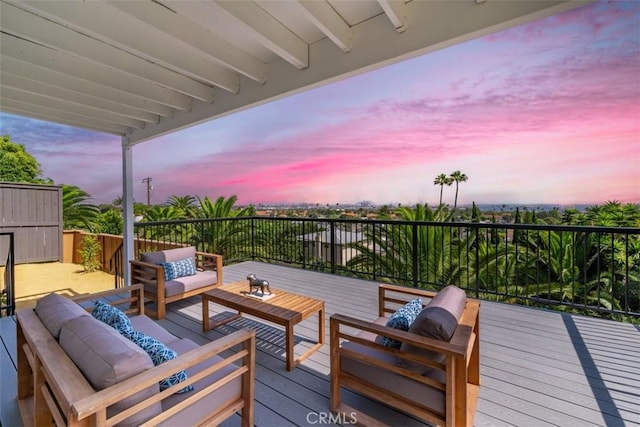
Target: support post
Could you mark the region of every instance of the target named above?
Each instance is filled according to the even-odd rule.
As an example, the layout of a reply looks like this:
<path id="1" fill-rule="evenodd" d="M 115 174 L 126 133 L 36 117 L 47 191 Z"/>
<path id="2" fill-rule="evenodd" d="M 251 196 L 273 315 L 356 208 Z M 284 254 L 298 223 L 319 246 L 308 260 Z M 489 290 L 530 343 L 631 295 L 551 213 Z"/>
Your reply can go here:
<path id="1" fill-rule="evenodd" d="M 127 137 L 122 137 L 122 176 L 123 194 L 122 198 L 123 204 L 123 217 L 124 221 L 123 238 L 123 274 L 124 286 L 131 286 L 131 270 L 129 261 L 134 258 L 134 234 L 133 225 L 134 221 L 133 200 L 133 175 L 132 156 L 133 158 L 132 148 Z"/>

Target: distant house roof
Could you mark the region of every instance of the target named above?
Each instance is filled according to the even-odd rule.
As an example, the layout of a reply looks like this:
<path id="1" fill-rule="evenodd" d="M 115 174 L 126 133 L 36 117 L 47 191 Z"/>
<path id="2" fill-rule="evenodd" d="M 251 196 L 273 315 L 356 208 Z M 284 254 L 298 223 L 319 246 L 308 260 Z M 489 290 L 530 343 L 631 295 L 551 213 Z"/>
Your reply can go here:
<path id="1" fill-rule="evenodd" d="M 366 239 L 365 233 L 358 232 L 336 231 L 334 243 L 338 245 L 343 245 L 360 242 Z M 306 234 L 300 237 L 301 240 L 312 242 L 314 241 L 318 241 L 322 243 L 331 243 L 331 231 L 327 230 L 319 231 L 320 232 Z"/>

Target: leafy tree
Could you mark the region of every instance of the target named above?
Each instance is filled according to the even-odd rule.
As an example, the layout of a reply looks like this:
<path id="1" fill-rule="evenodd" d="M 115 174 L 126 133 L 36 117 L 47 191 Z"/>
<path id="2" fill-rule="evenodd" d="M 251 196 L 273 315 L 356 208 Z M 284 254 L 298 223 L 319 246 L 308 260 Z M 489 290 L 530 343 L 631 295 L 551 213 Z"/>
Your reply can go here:
<path id="1" fill-rule="evenodd" d="M 526 240 L 526 238 L 522 236 L 525 234 L 524 230 L 517 228 L 516 227 L 513 231 L 513 242 L 516 243 L 521 243 Z M 519 208 L 520 207 L 516 207 L 514 219 L 514 224 L 521 224 L 522 222 L 521 216 Z"/>
<path id="2" fill-rule="evenodd" d="M 118 210 L 112 207 L 111 209 L 106 209 L 98 215 L 96 220 L 95 233 L 101 233 L 117 235 L 122 235 L 124 226 L 124 223 L 122 215 Z"/>
<path id="3" fill-rule="evenodd" d="M 525 214 L 524 223 L 527 224 L 535 224 L 536 222 L 536 220 L 535 211 L 526 211 Z"/>
<path id="4" fill-rule="evenodd" d="M 459 171 L 455 171 L 450 175 L 450 179 L 456 184 L 456 189 L 454 203 L 454 212 L 457 206 L 457 202 L 459 185 L 460 182 L 466 182 L 468 179 L 467 175 L 458 170 Z"/>
<path id="5" fill-rule="evenodd" d="M 152 207 L 149 206 L 145 203 L 135 202 L 134 200 L 133 207 L 134 215 L 137 216 L 142 216 L 144 217 L 146 210 Z"/>
<path id="6" fill-rule="evenodd" d="M 378 213 L 381 217 L 387 218 L 390 217 L 391 213 L 392 213 L 391 210 L 388 205 L 385 204 L 379 208 Z"/>
<path id="7" fill-rule="evenodd" d="M 62 186 L 63 198 L 63 209 L 64 229 L 77 229 L 93 231 L 99 214 L 99 208 L 87 202 L 90 200 L 90 195 L 76 186 L 64 185 Z"/>
<path id="8" fill-rule="evenodd" d="M 445 185 L 449 186 L 451 185 L 453 181 L 450 177 L 443 173 L 440 173 L 434 180 L 434 185 L 440 185 L 440 195 L 439 204 L 442 205 L 443 190 L 443 186 Z"/>
<path id="9" fill-rule="evenodd" d="M 482 218 L 482 215 L 480 210 L 475 203 L 475 201 L 472 202 L 472 207 L 471 222 L 479 223 Z"/>
<path id="10" fill-rule="evenodd" d="M 499 243 L 500 241 L 499 231 L 494 228 L 489 229 L 490 239 L 490 243 L 495 245 Z M 496 224 L 497 223 L 495 214 L 492 214 L 491 222 L 492 224 Z"/>
<path id="11" fill-rule="evenodd" d="M 34 157 L 26 151 L 24 145 L 16 143 L 11 140 L 9 135 L 4 135 L 0 140 L 0 181 L 26 183 L 51 184 L 52 180 L 41 178 L 42 172 L 40 165 Z"/>
<path id="12" fill-rule="evenodd" d="M 561 213 L 559 208 L 557 207 L 552 207 L 554 208 L 543 217 L 540 219 L 544 219 L 546 224 L 556 224 L 560 223 L 561 219 Z"/>

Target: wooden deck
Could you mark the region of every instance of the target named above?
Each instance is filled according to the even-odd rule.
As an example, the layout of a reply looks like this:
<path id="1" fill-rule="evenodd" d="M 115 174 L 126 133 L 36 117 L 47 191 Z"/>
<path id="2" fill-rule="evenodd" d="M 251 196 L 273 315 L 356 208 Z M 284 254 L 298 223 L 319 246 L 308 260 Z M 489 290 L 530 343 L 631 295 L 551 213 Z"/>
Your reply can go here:
<path id="1" fill-rule="evenodd" d="M 640 328 L 634 325 L 483 301 L 481 311 L 481 390 L 475 422 L 476 426 L 592 426 L 640 426 Z M 320 425 L 319 415 L 326 414 L 329 406 L 329 349 L 327 343 L 290 373 L 285 368 L 284 328 L 246 316 L 206 333 L 202 332 L 200 298 L 169 304 L 167 318 L 159 322 L 175 335 L 203 343 L 242 327 L 251 327 L 257 329 L 256 426 Z M 375 319 L 377 311 L 377 283 L 255 262 L 246 262 L 224 268 L 225 283 L 245 279 L 250 272 L 269 280 L 272 287 L 324 299 L 328 316 L 337 312 L 365 319 Z M 21 426 L 15 399 L 15 321 L 11 318 L 1 318 L 0 323 L 2 342 L 0 349 L 0 420 L 3 427 Z M 345 400 L 353 406 L 363 408 L 384 422 L 398 426 L 418 426 L 423 424 L 389 408 L 351 393 L 344 393 Z M 317 339 L 317 320 L 313 315 L 295 328 L 296 355 L 300 354 Z M 210 307 L 214 316 L 226 316 L 231 312 L 214 304 Z M 230 426 L 239 425 L 240 418 L 236 416 L 224 424 Z M 328 342 L 328 321 L 325 328 Z"/>

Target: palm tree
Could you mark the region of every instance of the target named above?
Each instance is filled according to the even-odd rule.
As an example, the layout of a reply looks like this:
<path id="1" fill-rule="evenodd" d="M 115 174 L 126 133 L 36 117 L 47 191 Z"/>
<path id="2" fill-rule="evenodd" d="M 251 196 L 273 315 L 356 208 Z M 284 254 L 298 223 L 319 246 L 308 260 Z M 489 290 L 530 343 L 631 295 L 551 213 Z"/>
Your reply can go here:
<path id="1" fill-rule="evenodd" d="M 466 182 L 468 178 L 467 175 L 458 170 L 454 172 L 450 175 L 450 179 L 456 184 L 456 189 L 454 203 L 454 212 L 457 206 L 458 189 L 460 181 L 461 182 Z"/>
<path id="2" fill-rule="evenodd" d="M 156 205 L 145 210 L 143 217 L 142 222 L 158 222 L 163 223 L 143 228 L 144 232 L 145 239 L 175 241 L 178 236 L 182 236 L 185 231 L 183 228 L 182 224 L 178 224 L 166 223 L 168 222 L 182 219 L 182 211 L 179 209 L 172 206 L 162 206 Z"/>
<path id="3" fill-rule="evenodd" d="M 586 222 L 585 215 L 575 208 L 565 208 L 562 215 L 561 223 L 569 225 L 581 225 Z"/>
<path id="4" fill-rule="evenodd" d="M 237 200 L 237 195 L 233 195 L 228 198 L 221 196 L 217 198 L 214 203 L 207 195 L 203 200 L 198 195 L 197 199 L 200 206 L 199 218 L 227 218 L 235 216 L 244 216 L 237 213 L 233 213 L 234 209 L 234 205 Z"/>
<path id="5" fill-rule="evenodd" d="M 442 205 L 443 190 L 443 186 L 445 185 L 449 186 L 452 184 L 453 180 L 445 174 L 443 173 L 442 173 L 437 176 L 436 177 L 434 181 L 434 185 L 440 185 L 440 197 L 439 204 Z"/>
<path id="6" fill-rule="evenodd" d="M 199 214 L 200 218 L 213 220 L 201 223 L 200 237 L 194 237 L 194 243 L 197 247 L 200 243 L 205 246 L 204 250 L 207 252 L 220 254 L 225 256 L 225 262 L 242 259 L 250 253 L 252 237 L 255 241 L 259 240 L 259 236 L 251 235 L 251 225 L 246 221 L 232 220 L 233 218 L 250 217 L 255 214 L 255 208 L 252 206 L 239 209 L 233 208 L 238 196 L 233 195 L 228 198 L 221 196 L 214 203 L 208 196 L 203 199 L 197 198 L 200 205 Z"/>
<path id="7" fill-rule="evenodd" d="M 63 205 L 63 215 L 64 229 L 81 229 L 91 231 L 95 225 L 97 219 L 100 212 L 98 207 L 86 202 L 91 198 L 88 193 L 76 186 L 64 185 L 62 187 L 63 197 L 62 201 Z"/>
<path id="8" fill-rule="evenodd" d="M 161 222 L 182 219 L 182 211 L 174 206 L 166 206 L 156 205 L 147 209 L 144 213 L 143 217 L 142 222 Z"/>
<path id="9" fill-rule="evenodd" d="M 182 216 L 187 218 L 191 218 L 195 216 L 195 206 L 196 198 L 190 195 L 180 196 L 173 195 L 168 198 L 166 203 L 167 205 L 175 208 L 180 210 L 183 214 Z"/>
<path id="10" fill-rule="evenodd" d="M 428 223 L 449 221 L 450 214 L 443 205 L 434 210 L 425 205 L 418 204 L 415 208 L 401 207 L 396 212 L 401 219 L 413 223 L 426 222 L 422 224 L 380 224 L 365 231 L 366 239 L 352 245 L 359 254 L 347 262 L 348 267 L 368 274 L 373 273 L 379 280 L 397 283 L 412 284 L 414 277 L 420 285 L 438 289 L 449 284 L 463 285 L 466 277 L 473 277 L 468 272 L 469 266 L 465 255 L 469 253 L 474 242 L 473 236 L 461 239 L 453 233 L 451 227 L 440 226 Z M 418 252 L 417 265 L 413 265 L 413 259 L 406 254 Z"/>

